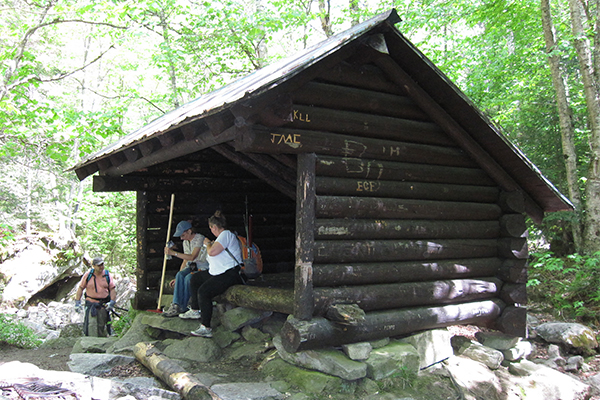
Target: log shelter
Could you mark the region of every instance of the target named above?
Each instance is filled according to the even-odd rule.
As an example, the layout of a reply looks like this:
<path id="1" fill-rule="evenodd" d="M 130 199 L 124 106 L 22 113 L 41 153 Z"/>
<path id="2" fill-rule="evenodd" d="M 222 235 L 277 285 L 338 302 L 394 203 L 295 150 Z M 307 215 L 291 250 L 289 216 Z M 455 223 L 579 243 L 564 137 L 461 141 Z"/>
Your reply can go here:
<path id="1" fill-rule="evenodd" d="M 243 216 L 246 206 L 252 215 L 252 240 L 260 246 L 264 262 L 264 275 L 247 285 L 234 286 L 223 296 L 234 305 L 289 314 L 280 334 L 286 350 L 295 351 L 372 340 L 457 324 L 477 324 L 525 337 L 527 260 L 526 215 L 539 223 L 546 212 L 574 209 L 572 205 L 462 92 L 394 27 L 400 20 L 395 10 L 390 10 L 299 53 L 266 67 L 168 113 L 72 167 L 81 181 L 92 174 L 94 192 L 137 191 L 137 292 L 134 306 L 138 309 L 154 308 L 158 298 L 171 195 L 175 194 L 173 226 L 182 219 L 207 219 L 217 208 L 225 212 L 232 230 L 244 234 Z M 167 271 L 174 275 L 181 261 L 172 260 Z M 208 228 L 200 233 L 211 238 Z"/>

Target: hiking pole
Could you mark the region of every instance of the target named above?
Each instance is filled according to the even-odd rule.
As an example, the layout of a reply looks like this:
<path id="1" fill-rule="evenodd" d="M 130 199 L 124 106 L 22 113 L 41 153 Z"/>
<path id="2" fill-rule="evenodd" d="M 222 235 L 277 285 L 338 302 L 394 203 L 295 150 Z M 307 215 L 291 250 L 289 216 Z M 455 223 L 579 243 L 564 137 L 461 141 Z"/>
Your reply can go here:
<path id="1" fill-rule="evenodd" d="M 162 312 L 160 308 L 162 300 L 163 289 L 167 260 L 167 255 L 165 252 L 163 260 L 162 274 L 161 278 L 159 295 L 157 307 L 156 312 Z M 171 198 L 169 217 L 168 224 L 167 233 L 166 244 L 169 242 L 171 234 L 171 229 L 173 213 L 175 197 L 175 193 L 172 193 Z"/>

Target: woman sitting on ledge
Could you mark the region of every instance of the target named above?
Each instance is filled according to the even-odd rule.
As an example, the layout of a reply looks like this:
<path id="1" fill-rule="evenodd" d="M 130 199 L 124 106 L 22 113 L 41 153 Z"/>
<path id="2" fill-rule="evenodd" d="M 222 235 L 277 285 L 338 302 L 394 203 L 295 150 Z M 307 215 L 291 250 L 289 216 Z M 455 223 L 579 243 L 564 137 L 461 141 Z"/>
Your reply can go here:
<path id="1" fill-rule="evenodd" d="M 214 242 L 206 238 L 205 242 L 207 249 L 207 260 L 209 264 L 209 271 L 200 271 L 192 276 L 190 283 L 192 296 L 192 309 L 200 309 L 201 319 L 201 326 L 190 334 L 195 336 L 212 337 L 211 320 L 213 307 L 212 302 L 213 298 L 223 293 L 230 287 L 237 284 L 243 284 L 240 274 L 242 255 L 238 237 L 226 228 L 226 218 L 219 210 L 207 220 L 212 234 L 217 238 Z"/>

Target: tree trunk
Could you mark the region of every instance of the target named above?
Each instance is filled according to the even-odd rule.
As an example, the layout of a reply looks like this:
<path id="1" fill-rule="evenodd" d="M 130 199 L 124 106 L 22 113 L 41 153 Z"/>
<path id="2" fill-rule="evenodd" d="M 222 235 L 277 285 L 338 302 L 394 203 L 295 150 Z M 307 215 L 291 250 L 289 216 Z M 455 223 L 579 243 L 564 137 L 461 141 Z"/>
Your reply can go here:
<path id="1" fill-rule="evenodd" d="M 581 199 L 578 182 L 577 163 L 577 156 L 574 141 L 574 132 L 570 108 L 569 108 L 565 84 L 562 73 L 560 69 L 559 58 L 556 52 L 556 43 L 555 39 L 549 0 L 541 0 L 542 20 L 549 66 L 551 72 L 553 85 L 555 90 L 557 105 L 559 116 L 562 145 L 562 149 L 564 158 L 569 196 L 575 207 L 575 212 L 581 215 Z M 581 251 L 582 247 L 582 230 L 580 218 L 572 222 L 571 225 L 575 247 L 576 251 Z"/>
<path id="2" fill-rule="evenodd" d="M 594 78 L 594 74 L 590 51 L 590 44 L 586 37 L 585 21 L 585 14 L 580 0 L 569 0 L 574 41 L 574 46 L 577 52 L 584 89 L 588 114 L 590 133 L 589 143 L 590 147 L 590 163 L 587 177 L 586 198 L 586 209 L 583 239 L 583 250 L 590 254 L 600 247 L 600 200 L 600 106 L 596 80 Z"/>

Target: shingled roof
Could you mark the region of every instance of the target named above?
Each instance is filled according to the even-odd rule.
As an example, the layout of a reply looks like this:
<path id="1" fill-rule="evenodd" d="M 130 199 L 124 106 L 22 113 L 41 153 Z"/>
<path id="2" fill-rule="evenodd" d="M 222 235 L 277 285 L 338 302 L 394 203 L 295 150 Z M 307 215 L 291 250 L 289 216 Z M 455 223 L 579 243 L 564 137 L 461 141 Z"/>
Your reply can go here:
<path id="1" fill-rule="evenodd" d="M 573 209 L 571 202 L 556 189 L 530 160 L 502 134 L 500 130 L 428 59 L 393 26 L 401 20 L 395 10 L 390 10 L 330 38 L 295 55 L 263 68 L 220 89 L 202 96 L 162 116 L 111 145 L 89 156 L 72 168 L 80 180 L 99 171 L 101 175 L 119 176 L 187 154 L 234 139 L 236 122 L 225 111 L 257 98 L 293 80 L 300 74 L 312 67 L 332 57 L 357 41 L 364 41 L 379 33 L 385 33 L 384 49 L 400 67 L 400 73 L 406 74 L 423 90 L 412 94 L 416 102 L 435 108 L 437 116 L 434 120 L 506 191 L 520 190 L 531 200 L 525 211 L 539 221 L 540 213 Z M 216 138 L 215 127 L 231 126 Z M 178 131 L 178 137 L 168 134 Z"/>

